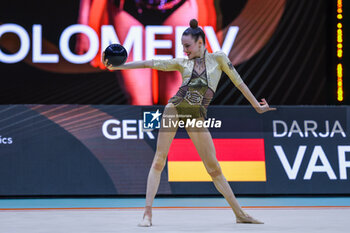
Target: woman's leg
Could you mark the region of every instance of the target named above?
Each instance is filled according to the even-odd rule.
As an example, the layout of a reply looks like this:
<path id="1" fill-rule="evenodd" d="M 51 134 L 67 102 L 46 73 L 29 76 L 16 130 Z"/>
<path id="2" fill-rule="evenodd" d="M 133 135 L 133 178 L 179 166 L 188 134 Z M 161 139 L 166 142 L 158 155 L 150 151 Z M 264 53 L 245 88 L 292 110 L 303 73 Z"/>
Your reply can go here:
<path id="1" fill-rule="evenodd" d="M 149 173 L 147 182 L 146 199 L 146 205 L 145 210 L 144 217 L 143 221 L 138 226 L 151 226 L 152 213 L 152 209 L 153 201 L 157 192 L 159 185 L 160 181 L 161 173 L 165 165 L 168 152 L 172 141 L 177 131 L 177 126 L 172 128 L 160 128 L 158 136 L 157 145 L 155 156 Z M 177 112 L 175 106 L 171 103 L 167 104 L 163 113 L 162 120 L 166 117 L 167 119 L 170 118 L 175 121 L 179 119 L 176 116 Z"/>
<path id="2" fill-rule="evenodd" d="M 211 135 L 207 128 L 194 128 L 188 127 L 186 129 L 198 152 L 201 158 L 208 173 L 211 177 L 215 186 L 219 192 L 223 195 L 231 207 L 235 215 L 236 215 L 237 223 L 262 223 L 259 221 L 254 219 L 245 213 L 239 204 L 228 182 L 222 173 L 221 168 L 216 157 L 215 149 Z"/>

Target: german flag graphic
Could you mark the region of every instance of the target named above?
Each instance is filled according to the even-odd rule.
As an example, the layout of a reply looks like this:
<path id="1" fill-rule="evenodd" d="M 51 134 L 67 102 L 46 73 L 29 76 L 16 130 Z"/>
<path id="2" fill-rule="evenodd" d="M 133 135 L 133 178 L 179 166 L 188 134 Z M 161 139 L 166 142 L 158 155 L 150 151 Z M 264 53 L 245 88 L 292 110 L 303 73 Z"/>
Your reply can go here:
<path id="1" fill-rule="evenodd" d="M 216 156 L 222 169 L 223 173 L 228 181 L 239 181 L 243 182 L 252 181 L 266 181 L 265 155 L 264 144 L 264 139 L 213 139 L 216 152 Z M 190 139 L 174 139 L 169 150 L 168 157 L 168 176 L 169 182 L 201 182 L 213 181 L 207 172 L 201 159 L 193 143 Z"/>

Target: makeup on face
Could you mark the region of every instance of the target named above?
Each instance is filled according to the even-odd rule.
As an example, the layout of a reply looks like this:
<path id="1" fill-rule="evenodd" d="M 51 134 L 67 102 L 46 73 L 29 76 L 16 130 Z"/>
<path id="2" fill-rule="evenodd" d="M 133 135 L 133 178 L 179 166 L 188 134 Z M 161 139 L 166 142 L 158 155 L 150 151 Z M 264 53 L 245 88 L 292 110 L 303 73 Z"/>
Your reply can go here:
<path id="1" fill-rule="evenodd" d="M 200 57 L 200 50 L 198 40 L 196 43 L 194 40 L 190 35 L 185 35 L 183 36 L 182 37 L 182 41 L 183 49 L 184 53 L 188 56 L 189 59 L 191 59 L 195 57 Z"/>

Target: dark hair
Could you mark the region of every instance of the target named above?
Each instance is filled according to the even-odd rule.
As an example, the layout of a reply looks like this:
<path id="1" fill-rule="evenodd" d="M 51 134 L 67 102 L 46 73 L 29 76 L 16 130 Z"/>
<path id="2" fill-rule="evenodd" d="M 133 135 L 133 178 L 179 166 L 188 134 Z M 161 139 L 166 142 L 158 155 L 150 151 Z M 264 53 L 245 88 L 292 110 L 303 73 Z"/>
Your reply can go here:
<path id="1" fill-rule="evenodd" d="M 189 25 L 191 26 L 184 31 L 182 35 L 191 35 L 193 39 L 197 42 L 200 36 L 203 40 L 204 45 L 205 43 L 205 35 L 204 31 L 200 28 L 198 26 L 198 21 L 195 19 L 191 19 Z"/>

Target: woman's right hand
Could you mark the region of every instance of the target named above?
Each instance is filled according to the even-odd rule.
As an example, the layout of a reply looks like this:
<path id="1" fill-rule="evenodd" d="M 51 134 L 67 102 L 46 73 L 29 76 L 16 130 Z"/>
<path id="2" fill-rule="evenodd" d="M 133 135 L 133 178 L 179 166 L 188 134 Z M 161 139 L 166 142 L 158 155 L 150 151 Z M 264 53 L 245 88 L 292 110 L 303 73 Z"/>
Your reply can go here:
<path id="1" fill-rule="evenodd" d="M 102 57 L 102 62 L 105 66 L 107 69 L 111 70 L 115 70 L 115 69 L 112 64 L 108 64 L 108 59 L 105 59 L 105 52 L 103 52 Z"/>

